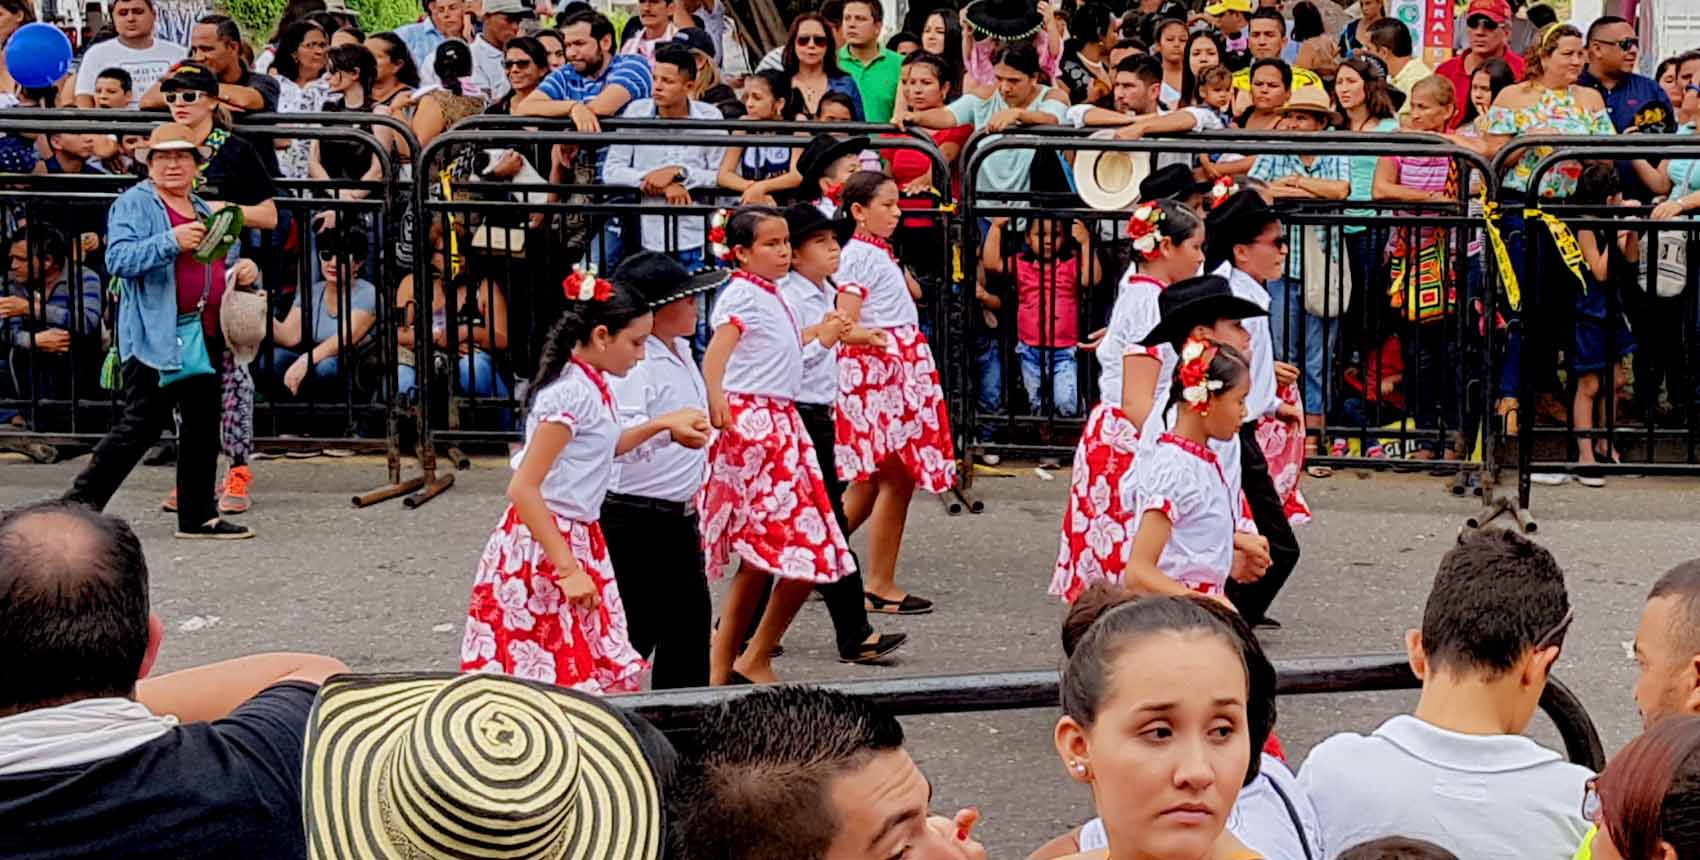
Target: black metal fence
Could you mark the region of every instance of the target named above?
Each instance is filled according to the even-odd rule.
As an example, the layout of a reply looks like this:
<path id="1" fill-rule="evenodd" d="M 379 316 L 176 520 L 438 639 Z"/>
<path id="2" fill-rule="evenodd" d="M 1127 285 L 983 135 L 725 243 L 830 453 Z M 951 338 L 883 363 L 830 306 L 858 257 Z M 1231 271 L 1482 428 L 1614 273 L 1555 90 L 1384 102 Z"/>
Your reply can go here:
<path id="1" fill-rule="evenodd" d="M 1446 173 L 1443 198 L 1420 203 L 1367 199 L 1360 180 L 1350 200 L 1276 200 L 1287 231 L 1287 276 L 1270 284 L 1275 357 L 1299 369 L 1293 403 L 1315 448 L 1308 463 L 1480 472 L 1490 489 L 1498 468 L 1514 464 L 1522 475 L 1514 509 L 1526 508 L 1534 474 L 1690 473 L 1700 466 L 1695 400 L 1696 291 L 1686 253 L 1696 240 L 1695 222 L 1649 219 L 1648 209 L 1506 195 L 1501 186 L 1525 148 L 1550 147 L 1536 173 L 1578 160 L 1700 156 L 1700 142 L 1685 137 L 1519 138 L 1492 162 L 1438 138 L 1414 134 L 1219 132 L 1163 140 L 1103 141 L 1069 128 L 1040 128 L 974 136 L 961 154 L 961 199 L 911 200 L 895 244 L 922 288 L 921 315 L 943 378 L 966 483 L 970 457 L 988 452 L 1063 457 L 1072 449 L 1084 415 L 1100 397 L 1095 360 L 1082 348 L 1104 324 L 1130 260 L 1124 213 L 1087 208 L 1072 185 L 1070 163 L 1089 150 L 1125 153 L 1160 164 L 1232 153 L 1278 163 L 1393 158 Z M 606 175 L 610 150 L 639 165 L 662 149 L 802 149 L 812 133 L 870 134 L 874 152 L 920 151 L 931 164 L 936 188 L 949 188 L 953 169 L 927 135 L 880 126 L 615 119 L 590 136 L 559 120 L 474 116 L 422 147 L 406 125 L 390 117 L 339 113 L 244 116 L 237 132 L 264 150 L 283 140 L 315 140 L 373 160 L 371 177 L 277 179 L 278 229 L 249 232 L 244 251 L 260 263 L 278 322 L 294 313 L 331 324 L 301 386 L 282 385 L 300 350 L 268 342 L 253 366 L 256 436 L 261 446 L 327 445 L 388 451 L 392 485 L 356 500 L 362 504 L 421 488 L 420 503 L 453 482 L 435 471 L 435 449 L 517 440 L 519 401 L 562 300 L 561 280 L 574 264 L 610 264 L 639 246 L 702 263 L 708 218 L 740 198 L 710 182 L 693 182 L 690 205 L 668 205 Z M 112 304 L 98 252 L 106 205 L 129 183 L 124 177 L 7 175 L 0 187 L 7 236 L 24 239 L 8 281 L 36 320 L 47 303 L 44 278 L 64 278 L 57 309 L 77 324 L 69 349 L 36 341 L 40 325 L 8 320 L 0 396 L 0 445 L 87 443 L 105 428 L 112 396 L 98 385 L 98 368 L 111 339 Z M 1576 304 L 1604 299 L 1604 317 L 1634 322 L 1633 400 L 1623 400 L 1579 359 Z M 1572 237 L 1639 235 L 1642 263 L 1617 262 L 1607 283 L 1593 293 L 1548 239 L 1546 215 L 1562 219 Z M 97 120 L 80 111 L 11 111 L 0 125 L 1 134 L 145 135 L 155 118 L 142 113 Z M 1025 187 L 992 189 L 980 179 L 989 159 L 1016 154 L 1029 159 Z M 1483 216 L 1494 205 L 1521 291 L 1512 303 Z M 364 260 L 326 239 L 326 218 L 369 239 Z M 1065 284 L 1040 247 L 1087 245 Z M 1616 326 L 1590 326 L 1581 347 L 1624 353 Z M 426 477 L 402 482 L 401 455 L 414 447 Z M 1577 421 L 1578 385 L 1593 387 L 1593 421 Z M 982 252 L 996 218 L 998 249 L 988 273 Z M 1583 445 L 1622 459 L 1594 466 L 1579 454 Z M 1417 311 L 1419 287 L 1440 297 Z M 355 286 L 327 292 L 332 275 Z M 1022 289 L 1018 268 L 1038 265 Z"/>
<path id="2" fill-rule="evenodd" d="M 920 677 L 825 684 L 820 686 L 869 697 L 899 716 L 910 716 L 1058 708 L 1058 672 L 1030 671 Z M 1415 690 L 1421 686 L 1403 654 L 1276 659 L 1278 696 L 1293 696 Z M 719 687 L 676 690 L 613 697 L 611 701 L 639 713 L 686 748 L 705 711 L 750 692 L 750 688 Z M 1578 697 L 1561 681 L 1553 677 L 1543 691 L 1540 706 L 1554 724 L 1570 761 L 1598 772 L 1607 759 L 1598 732 Z"/>

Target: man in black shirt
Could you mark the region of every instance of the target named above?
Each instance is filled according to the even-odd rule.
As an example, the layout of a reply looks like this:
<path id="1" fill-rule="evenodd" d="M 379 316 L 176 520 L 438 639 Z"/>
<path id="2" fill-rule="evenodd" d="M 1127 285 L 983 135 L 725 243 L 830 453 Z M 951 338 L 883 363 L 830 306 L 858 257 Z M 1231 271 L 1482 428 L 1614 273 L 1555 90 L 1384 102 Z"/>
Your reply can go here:
<path id="1" fill-rule="evenodd" d="M 217 77 L 220 83 L 218 95 L 223 104 L 234 113 L 253 112 L 276 112 L 280 90 L 278 79 L 253 72 L 241 58 L 242 37 L 239 28 L 233 19 L 225 15 L 209 14 L 199 19 L 191 32 L 189 59 L 207 66 Z M 142 109 L 160 109 L 166 107 L 161 87 L 157 83 L 141 97 Z"/>
<path id="2" fill-rule="evenodd" d="M 0 688 L 0 855 L 9 858 L 75 858 L 301 860 L 305 855 L 299 786 L 306 720 L 320 682 L 348 669 L 335 659 L 301 654 L 257 655 L 149 678 L 164 628 L 148 609 L 148 571 L 139 540 L 124 522 L 71 502 L 40 502 L 0 516 L 0 652 L 9 656 L 7 680 Z"/>

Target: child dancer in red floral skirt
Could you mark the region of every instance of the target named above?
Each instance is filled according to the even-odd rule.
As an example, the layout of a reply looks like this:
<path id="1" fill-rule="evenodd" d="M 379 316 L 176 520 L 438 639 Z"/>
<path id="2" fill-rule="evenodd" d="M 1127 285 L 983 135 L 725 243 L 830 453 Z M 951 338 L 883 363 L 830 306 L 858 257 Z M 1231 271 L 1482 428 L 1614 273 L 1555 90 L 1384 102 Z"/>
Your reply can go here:
<path id="1" fill-rule="evenodd" d="M 1058 557 L 1049 592 L 1072 602 L 1089 586 L 1101 580 L 1121 585 L 1128 544 L 1135 530 L 1135 512 L 1122 506 L 1122 481 L 1131 479 L 1142 426 L 1169 392 L 1157 383 L 1164 368 L 1160 349 L 1140 344 L 1160 320 L 1159 296 L 1168 284 L 1192 276 L 1203 263 L 1203 221 L 1189 208 L 1168 199 L 1137 206 L 1127 228 L 1136 259 L 1120 283 L 1105 335 L 1096 351 L 1101 367 L 1099 382 L 1101 399 L 1089 415 L 1074 456 L 1070 500 L 1064 516 Z"/>
<path id="2" fill-rule="evenodd" d="M 838 275 L 839 309 L 872 337 L 860 338 L 854 331 L 840 343 L 836 451 L 839 476 L 852 485 L 845 495 L 844 510 L 852 531 L 869 522 L 869 567 L 864 571 L 869 611 L 908 615 L 932 612 L 933 602 L 903 591 L 895 584 L 895 572 L 910 501 L 917 486 L 933 494 L 947 492 L 955 483 L 954 449 L 942 391 L 930 348 L 919 328 L 915 300 L 888 241 L 901 219 L 897 184 L 884 174 L 862 170 L 846 180 L 842 194 L 843 209 L 856 221 L 857 231 L 843 251 Z"/>
<path id="3" fill-rule="evenodd" d="M 461 671 L 493 671 L 595 693 L 637 691 L 645 663 L 629 643 L 626 619 L 598 519 L 609 484 L 614 457 L 673 427 L 665 417 L 622 429 L 604 375 L 624 376 L 642 357 L 653 319 L 646 301 L 632 289 L 576 272 L 566 280 L 567 309 L 551 331 L 527 397 L 524 447 L 511 460 L 515 472 L 507 489 L 510 504 L 478 561 L 461 652 Z"/>
<path id="4" fill-rule="evenodd" d="M 712 684 L 772 682 L 771 653 L 815 585 L 833 582 L 855 569 L 849 548 L 837 523 L 810 438 L 794 404 L 802 386 L 802 322 L 794 317 L 776 286 L 790 269 L 789 230 L 781 211 L 764 207 L 745 207 L 733 214 L 723 227 L 725 248 L 715 247 L 717 257 L 729 254 L 739 267 L 714 303 L 711 322 L 714 332 L 703 361 L 712 425 L 719 431 L 710 446 L 710 478 L 699 495 L 703 543 L 710 579 L 717 579 L 735 554 L 739 570 L 726 596 L 711 647 L 710 679 Z M 737 649 L 771 577 L 778 577 L 766 609 L 741 658 Z"/>

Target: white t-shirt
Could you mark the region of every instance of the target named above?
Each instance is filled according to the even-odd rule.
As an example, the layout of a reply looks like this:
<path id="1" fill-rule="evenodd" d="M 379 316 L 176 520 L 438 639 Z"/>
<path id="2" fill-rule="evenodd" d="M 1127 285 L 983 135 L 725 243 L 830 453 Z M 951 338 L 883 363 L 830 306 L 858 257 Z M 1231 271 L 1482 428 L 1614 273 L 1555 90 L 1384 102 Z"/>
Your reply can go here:
<path id="1" fill-rule="evenodd" d="M 1221 594 L 1233 563 L 1233 543 L 1239 507 L 1239 487 L 1229 485 L 1214 450 L 1166 432 L 1139 454 L 1135 462 L 1137 507 L 1132 508 L 1141 519 L 1145 511 L 1161 511 L 1171 521 L 1171 534 L 1159 557 L 1158 566 L 1167 577 L 1200 594 Z"/>
<path id="2" fill-rule="evenodd" d="M 661 415 L 688 408 L 707 412 L 706 386 L 692 357 L 688 343 L 682 337 L 670 345 L 652 334 L 646 342 L 644 358 L 624 377 L 607 380 L 615 399 L 618 418 L 623 429 L 635 427 Z M 610 490 L 619 493 L 676 502 L 691 502 L 707 478 L 708 448 L 692 449 L 675 442 L 669 432 L 660 432 L 615 459 Z"/>
<path id="3" fill-rule="evenodd" d="M 1299 771 L 1299 781 L 1313 802 L 1330 856 L 1366 841 L 1391 835 L 1428 840 L 1470 860 L 1566 860 L 1573 855 L 1589 827 L 1580 812 L 1587 782 L 1594 774 L 1522 735 L 1465 735 L 1441 729 L 1407 714 L 1392 718 L 1367 737 L 1349 732 L 1335 735 L 1314 748 Z"/>
<path id="4" fill-rule="evenodd" d="M 802 384 L 796 402 L 819 405 L 833 405 L 838 396 L 838 373 L 836 349 L 823 346 L 817 339 L 803 346 L 802 363 Z M 807 328 L 817 324 L 834 309 L 837 290 L 830 284 L 819 286 L 793 270 L 780 284 L 781 295 L 802 328 Z"/>
<path id="5" fill-rule="evenodd" d="M 1240 791 L 1227 823 L 1227 830 L 1266 860 L 1323 860 L 1331 856 L 1321 842 L 1321 830 L 1314 808 L 1293 773 L 1278 759 L 1266 753 L 1262 755 L 1259 777 Z M 1081 852 L 1106 849 L 1108 842 L 1101 818 L 1095 818 L 1081 827 L 1079 845 Z"/>
<path id="6" fill-rule="evenodd" d="M 186 58 L 188 52 L 185 46 L 156 38 L 149 48 L 136 49 L 125 46 L 119 39 L 114 38 L 94 45 L 87 50 L 79 66 L 75 86 L 75 94 L 93 96 L 100 73 L 110 68 L 123 68 L 132 78 L 132 98 L 128 108 L 138 109 L 140 99 L 174 64 Z"/>
<path id="7" fill-rule="evenodd" d="M 539 389 L 526 416 L 525 446 L 511 457 L 511 468 L 518 470 L 541 423 L 563 423 L 573 436 L 551 465 L 541 484 L 541 495 L 551 511 L 562 518 L 589 523 L 597 520 L 609 486 L 616 447 L 622 428 L 617 421 L 611 393 L 606 390 L 602 374 L 577 361 L 571 361 L 556 379 Z"/>
<path id="8" fill-rule="evenodd" d="M 863 299 L 859 323 L 868 328 L 889 328 L 918 325 L 918 314 L 902 271 L 886 244 L 857 234 L 848 242 L 841 255 L 840 267 L 835 278 L 841 291 L 861 295 Z"/>
<path id="9" fill-rule="evenodd" d="M 740 330 L 740 338 L 728 361 L 722 384 L 724 391 L 795 401 L 799 395 L 802 379 L 802 355 L 801 326 L 781 296 L 777 285 L 740 269 L 732 277 L 715 302 L 711 322 L 714 329 L 730 323 Z"/>
<path id="10" fill-rule="evenodd" d="M 1276 393 L 1272 336 L 1268 316 L 1245 318 L 1241 323 L 1251 336 L 1250 389 L 1246 402 L 1248 423 L 1256 421 L 1266 415 L 1273 415 L 1282 403 Z M 1267 311 L 1271 300 L 1265 286 L 1246 273 L 1225 262 L 1213 273 L 1228 279 L 1231 288 L 1237 297 L 1250 301 Z"/>

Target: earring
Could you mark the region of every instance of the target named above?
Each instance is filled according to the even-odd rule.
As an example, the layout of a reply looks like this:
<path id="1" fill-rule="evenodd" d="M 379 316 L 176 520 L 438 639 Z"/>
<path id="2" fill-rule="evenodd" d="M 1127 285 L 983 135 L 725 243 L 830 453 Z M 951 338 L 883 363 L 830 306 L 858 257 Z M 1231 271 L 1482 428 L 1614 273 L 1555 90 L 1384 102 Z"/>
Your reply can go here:
<path id="1" fill-rule="evenodd" d="M 1087 767 L 1084 763 L 1077 761 L 1072 761 L 1070 765 L 1073 771 L 1079 776 L 1084 777 L 1087 772 Z"/>

